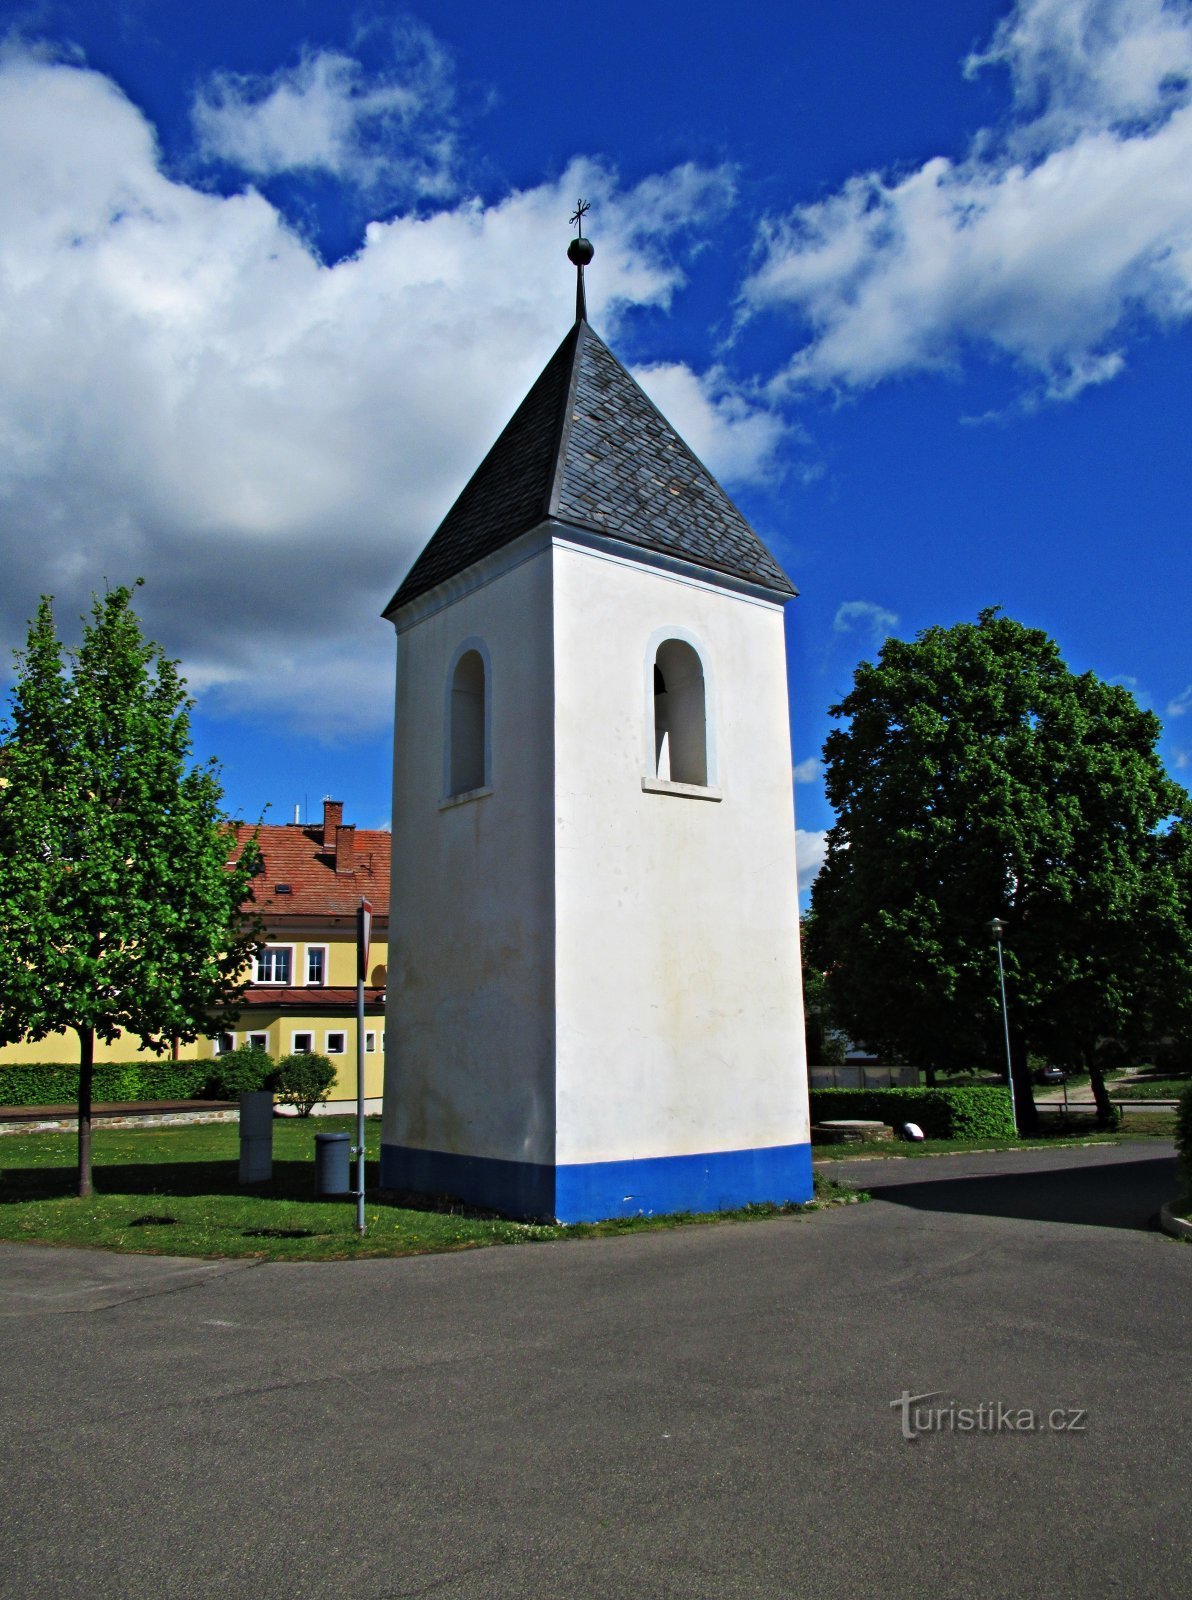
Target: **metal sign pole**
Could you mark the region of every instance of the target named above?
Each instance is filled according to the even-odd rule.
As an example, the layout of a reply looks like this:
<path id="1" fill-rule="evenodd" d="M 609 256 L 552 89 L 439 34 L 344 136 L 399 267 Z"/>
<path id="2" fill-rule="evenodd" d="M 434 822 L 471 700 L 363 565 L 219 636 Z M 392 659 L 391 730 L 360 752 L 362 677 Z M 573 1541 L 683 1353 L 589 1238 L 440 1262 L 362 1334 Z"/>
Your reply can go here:
<path id="1" fill-rule="evenodd" d="M 364 989 L 369 950 L 372 914 L 371 904 L 362 897 L 357 915 L 357 1075 L 356 1170 L 357 1232 L 362 1236 L 366 1233 L 365 1212 L 365 1108 Z"/>
<path id="2" fill-rule="evenodd" d="M 1002 950 L 1001 927 L 995 930 L 997 946 L 999 977 L 1005 1038 L 1007 1069 L 1007 1079 L 1011 1103 L 1012 1117 L 1016 1138 L 1018 1134 L 1018 1122 L 1012 1064 L 1011 1044 L 1006 996 Z"/>

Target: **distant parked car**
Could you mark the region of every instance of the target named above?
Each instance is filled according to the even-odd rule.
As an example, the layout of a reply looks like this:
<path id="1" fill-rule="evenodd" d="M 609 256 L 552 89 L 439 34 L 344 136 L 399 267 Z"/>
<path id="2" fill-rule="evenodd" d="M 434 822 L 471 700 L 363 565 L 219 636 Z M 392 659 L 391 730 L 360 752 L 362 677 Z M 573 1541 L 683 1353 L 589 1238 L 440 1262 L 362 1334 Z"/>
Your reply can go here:
<path id="1" fill-rule="evenodd" d="M 1035 1081 L 1040 1085 L 1062 1084 L 1066 1079 L 1068 1075 L 1067 1071 L 1059 1066 L 1048 1065 L 1036 1070 Z"/>

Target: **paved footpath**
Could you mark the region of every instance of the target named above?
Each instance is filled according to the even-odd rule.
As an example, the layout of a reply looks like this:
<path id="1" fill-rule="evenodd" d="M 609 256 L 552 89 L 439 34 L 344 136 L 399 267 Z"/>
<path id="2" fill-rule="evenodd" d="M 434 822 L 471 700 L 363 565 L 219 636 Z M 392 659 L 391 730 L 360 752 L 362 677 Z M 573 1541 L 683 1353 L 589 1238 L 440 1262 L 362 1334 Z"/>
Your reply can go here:
<path id="1" fill-rule="evenodd" d="M 873 1185 L 875 1202 L 807 1217 L 390 1261 L 299 1266 L 198 1262 L 0 1246 L 1 1595 L 254 1600 L 514 1600 L 712 1600 L 777 1597 L 1166 1596 L 1192 1593 L 1189 1511 L 1191 1248 L 1144 1226 L 1176 1184 L 1170 1147 L 1151 1142 L 1080 1150 L 849 1164 L 833 1170 Z M 1004 1406 L 1085 1414 L 1078 1431 L 930 1433 L 906 1442 L 893 1401 L 903 1392 L 941 1391 L 935 1407 Z"/>

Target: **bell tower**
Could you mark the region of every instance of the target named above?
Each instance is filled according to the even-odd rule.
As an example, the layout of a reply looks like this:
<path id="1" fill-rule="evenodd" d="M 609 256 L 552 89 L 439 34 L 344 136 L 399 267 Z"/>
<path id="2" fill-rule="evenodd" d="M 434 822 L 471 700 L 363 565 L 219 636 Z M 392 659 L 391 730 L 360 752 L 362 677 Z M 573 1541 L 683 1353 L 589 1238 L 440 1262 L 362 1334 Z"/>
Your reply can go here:
<path id="1" fill-rule="evenodd" d="M 403 582 L 385 614 L 397 631 L 393 859 L 382 1182 L 392 1189 L 447 1195 L 517 1217 L 577 1220 L 811 1198 L 811 1180 L 783 607 L 796 591 L 732 502 L 587 323 L 583 273 L 594 251 L 580 232 L 567 252 L 577 269 L 577 320 Z"/>

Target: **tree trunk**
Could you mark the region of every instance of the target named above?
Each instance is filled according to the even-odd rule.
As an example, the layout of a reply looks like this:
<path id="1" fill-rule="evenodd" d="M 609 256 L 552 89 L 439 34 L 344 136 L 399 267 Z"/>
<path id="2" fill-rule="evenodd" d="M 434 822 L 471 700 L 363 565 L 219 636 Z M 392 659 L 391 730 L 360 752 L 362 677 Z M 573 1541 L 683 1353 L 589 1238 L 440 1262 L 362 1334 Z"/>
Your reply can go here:
<path id="1" fill-rule="evenodd" d="M 78 1195 L 85 1198 L 92 1194 L 91 1136 L 92 1089 L 94 1057 L 94 1029 L 77 1028 L 80 1041 L 80 1061 L 78 1099 Z"/>
<path id="2" fill-rule="evenodd" d="M 1040 1133 L 1040 1121 L 1034 1099 L 1029 1064 L 1026 1036 L 1011 1028 L 1011 1072 L 1017 1129 L 1020 1135 L 1027 1137 L 1038 1137 Z"/>
<path id="3" fill-rule="evenodd" d="M 1091 1087 L 1096 1108 L 1096 1123 L 1100 1129 L 1109 1129 L 1115 1126 L 1115 1111 L 1110 1100 L 1102 1069 L 1093 1062 L 1091 1055 L 1086 1057 Z"/>

